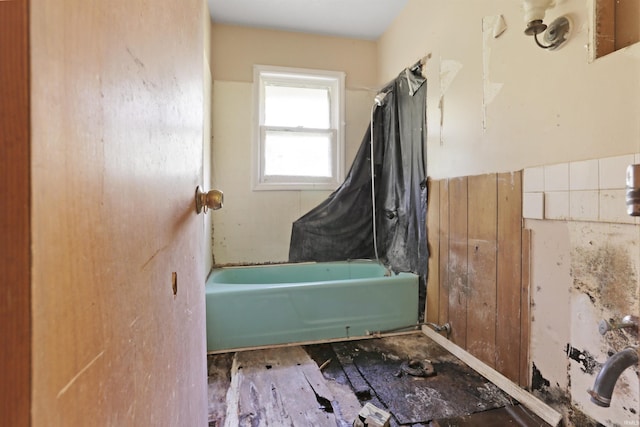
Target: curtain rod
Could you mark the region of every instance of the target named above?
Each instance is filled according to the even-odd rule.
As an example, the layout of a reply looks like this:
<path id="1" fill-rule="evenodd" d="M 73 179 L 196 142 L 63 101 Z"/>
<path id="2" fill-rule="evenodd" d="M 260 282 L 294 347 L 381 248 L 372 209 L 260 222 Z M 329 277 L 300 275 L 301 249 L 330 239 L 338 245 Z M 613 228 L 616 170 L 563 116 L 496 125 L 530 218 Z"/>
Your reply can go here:
<path id="1" fill-rule="evenodd" d="M 424 66 L 431 57 L 431 53 L 428 53 L 428 54 L 421 58 L 414 64 L 410 67 L 409 68 L 410 71 L 414 72 L 418 70 Z"/>

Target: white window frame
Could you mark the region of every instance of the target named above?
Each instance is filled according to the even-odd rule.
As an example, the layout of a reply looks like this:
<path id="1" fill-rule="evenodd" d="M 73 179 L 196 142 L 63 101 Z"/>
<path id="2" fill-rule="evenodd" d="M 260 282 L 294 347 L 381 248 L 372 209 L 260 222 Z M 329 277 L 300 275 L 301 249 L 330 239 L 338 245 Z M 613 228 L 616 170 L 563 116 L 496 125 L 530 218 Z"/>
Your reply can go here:
<path id="1" fill-rule="evenodd" d="M 253 190 L 335 190 L 344 178 L 344 92 L 345 72 L 340 72 L 259 65 L 254 65 L 254 119 L 255 125 L 253 151 Z M 266 131 L 276 131 L 310 133 L 329 133 L 332 137 L 332 170 L 331 177 L 295 176 L 265 176 L 264 169 L 264 144 Z M 304 128 L 264 127 L 264 90 L 265 84 L 274 82 L 283 83 L 293 86 L 312 87 L 324 87 L 330 90 L 330 129 L 326 130 Z"/>

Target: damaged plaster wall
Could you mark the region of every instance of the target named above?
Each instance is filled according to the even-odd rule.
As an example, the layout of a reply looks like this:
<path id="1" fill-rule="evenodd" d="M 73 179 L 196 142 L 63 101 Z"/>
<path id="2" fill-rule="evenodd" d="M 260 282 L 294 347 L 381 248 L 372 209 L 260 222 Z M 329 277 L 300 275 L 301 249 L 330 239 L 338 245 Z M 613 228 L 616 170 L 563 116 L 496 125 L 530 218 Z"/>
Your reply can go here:
<path id="1" fill-rule="evenodd" d="M 427 151 L 429 175 L 435 179 L 519 170 L 530 166 L 603 157 L 637 152 L 640 146 L 640 51 L 640 43 L 594 61 L 590 60 L 590 21 L 592 0 L 561 0 L 547 12 L 547 22 L 567 13 L 574 23 L 569 42 L 554 52 L 537 47 L 532 37 L 522 34 L 525 28 L 522 2 L 517 0 L 488 0 L 477 2 L 458 0 L 409 0 L 406 7 L 378 41 L 378 79 L 380 84 L 390 80 L 402 69 L 427 54 L 432 55 L 426 66 L 428 85 L 427 115 L 428 127 Z M 449 66 L 453 62 L 459 64 L 459 69 L 450 84 L 442 84 L 442 79 L 451 77 Z M 495 38 L 496 22 L 501 15 L 507 29 Z"/>
<path id="2" fill-rule="evenodd" d="M 567 355 L 570 360 L 571 397 L 576 406 L 585 413 L 606 424 L 614 423 L 632 425 L 640 420 L 640 396 L 637 366 L 625 370 L 617 382 L 611 408 L 606 410 L 593 405 L 584 390 L 591 388 L 601 365 L 612 354 L 632 345 L 638 345 L 638 335 L 624 330 L 609 331 L 603 337 L 598 331 L 597 325 L 603 319 L 619 322 L 626 314 L 639 314 L 640 233 L 639 227 L 635 225 L 568 222 L 571 241 L 571 259 L 572 285 L 570 289 L 571 313 L 571 340 L 567 345 Z"/>
<path id="3" fill-rule="evenodd" d="M 611 407 L 606 410 L 591 403 L 587 390 L 593 387 L 596 375 L 610 355 L 631 345 L 637 345 L 637 335 L 624 330 L 615 330 L 601 336 L 597 327 L 601 320 L 618 321 L 626 315 L 639 313 L 640 230 L 639 225 L 591 222 L 526 220 L 526 227 L 532 229 L 532 324 L 531 355 L 534 393 L 552 405 L 561 408 L 573 425 L 582 426 L 588 418 L 608 426 L 636 424 L 639 418 L 640 396 L 637 367 L 627 369 L 619 379 L 613 394 Z"/>
<path id="4" fill-rule="evenodd" d="M 427 120 L 428 124 L 427 167 L 430 178 L 437 179 L 510 171 L 560 163 L 640 154 L 640 43 L 593 61 L 590 53 L 594 0 L 562 0 L 546 13 L 545 23 L 567 13 L 574 23 L 568 44 L 553 52 L 538 48 L 532 38 L 524 35 L 523 2 L 514 0 L 490 0 L 479 2 L 460 0 L 409 0 L 405 9 L 378 42 L 378 70 L 380 83 L 389 79 L 401 68 L 428 54 L 433 55 L 426 68 L 428 81 Z M 638 345 L 621 330 L 603 337 L 598 334 L 598 321 L 628 314 L 640 314 L 638 289 L 640 222 L 612 219 L 602 222 L 558 217 L 553 220 L 527 220 L 525 226 L 532 229 L 531 277 L 532 314 L 531 347 L 531 372 L 533 387 L 544 391 L 543 398 L 565 412 L 567 425 L 638 425 L 639 418 L 637 370 L 627 370 L 621 378 L 611 408 L 602 409 L 589 402 L 587 391 L 592 386 L 597 372 L 610 355 L 626 343 Z M 625 209 L 618 190 L 616 194 L 601 191 L 593 206 L 614 216 Z M 507 28 L 499 34 L 501 16 Z M 593 196 L 576 193 L 576 198 Z M 564 198 L 567 210 L 571 200 Z M 544 217 L 544 203 L 539 207 Z M 605 266 L 617 270 L 610 273 Z"/>

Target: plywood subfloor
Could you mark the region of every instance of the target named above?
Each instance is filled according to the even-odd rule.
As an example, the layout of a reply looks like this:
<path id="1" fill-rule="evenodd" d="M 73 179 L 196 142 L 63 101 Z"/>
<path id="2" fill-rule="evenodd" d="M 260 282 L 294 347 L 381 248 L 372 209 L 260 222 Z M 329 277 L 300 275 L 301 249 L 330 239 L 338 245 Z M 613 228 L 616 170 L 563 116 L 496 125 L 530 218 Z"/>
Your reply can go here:
<path id="1" fill-rule="evenodd" d="M 247 351 L 209 356 L 209 426 L 331 426 L 350 427 L 363 405 L 370 403 L 392 414 L 390 426 L 449 426 L 454 425 L 477 426 L 496 425 L 529 426 L 546 426 L 543 421 L 526 411 L 503 392 L 422 333 L 376 339 L 304 346 L 296 346 Z M 436 376 L 422 377 L 409 375 L 408 363 L 416 361 L 426 366 L 430 363 L 436 370 Z M 518 419 L 533 420 L 533 424 L 524 424 Z M 487 420 L 493 420 L 494 424 L 487 424 Z"/>

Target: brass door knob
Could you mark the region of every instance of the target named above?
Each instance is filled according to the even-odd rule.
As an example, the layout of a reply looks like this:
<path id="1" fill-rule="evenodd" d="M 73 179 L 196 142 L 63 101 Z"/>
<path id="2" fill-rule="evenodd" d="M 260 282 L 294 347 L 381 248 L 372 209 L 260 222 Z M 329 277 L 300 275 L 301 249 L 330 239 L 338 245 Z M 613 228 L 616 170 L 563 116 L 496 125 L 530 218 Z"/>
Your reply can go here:
<path id="1" fill-rule="evenodd" d="M 209 209 L 216 210 L 222 208 L 224 196 L 222 191 L 216 190 L 211 190 L 205 193 L 199 185 L 196 189 L 195 198 L 196 207 L 196 211 L 198 214 L 202 212 L 206 214 Z"/>

